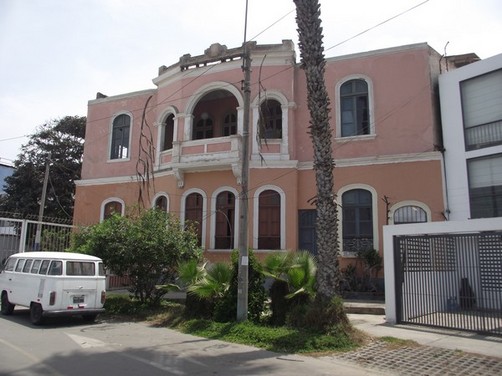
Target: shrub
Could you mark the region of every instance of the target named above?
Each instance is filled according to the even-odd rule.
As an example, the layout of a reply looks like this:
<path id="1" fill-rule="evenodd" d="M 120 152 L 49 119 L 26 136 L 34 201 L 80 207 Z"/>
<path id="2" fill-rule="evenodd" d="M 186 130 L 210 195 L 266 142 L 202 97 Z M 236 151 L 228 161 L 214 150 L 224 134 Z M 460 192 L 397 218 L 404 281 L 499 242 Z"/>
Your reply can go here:
<path id="1" fill-rule="evenodd" d="M 161 296 L 165 293 L 165 289 L 158 289 L 157 285 L 167 285 L 174 280 L 176 267 L 181 260 L 200 259 L 201 251 L 197 244 L 197 235 L 192 231 L 182 229 L 178 220 L 163 211 L 151 209 L 138 214 L 122 217 L 116 215 L 96 225 L 86 228 L 75 234 L 71 251 L 91 254 L 102 258 L 106 266 L 119 276 L 128 275 L 133 286 L 131 290 L 141 302 L 151 305 L 159 305 Z"/>
<path id="2" fill-rule="evenodd" d="M 261 265 L 257 260 L 252 249 L 249 253 L 248 278 L 248 320 L 255 322 L 259 322 L 263 313 L 265 305 L 266 295 L 263 276 L 261 272 Z M 239 257 L 239 252 L 234 250 L 231 257 L 232 261 L 232 277 L 230 287 L 221 300 L 215 303 L 213 320 L 220 322 L 228 322 L 236 320 L 237 312 L 238 282 L 238 273 L 239 267 L 238 263 Z"/>
<path id="3" fill-rule="evenodd" d="M 337 296 L 327 302 L 316 299 L 313 304 L 307 305 L 298 305 L 292 310 L 288 316 L 288 325 L 306 330 L 311 330 L 319 333 L 328 334 L 334 333 L 347 332 L 351 330 L 350 323 L 345 313 L 343 305 L 343 300 Z"/>

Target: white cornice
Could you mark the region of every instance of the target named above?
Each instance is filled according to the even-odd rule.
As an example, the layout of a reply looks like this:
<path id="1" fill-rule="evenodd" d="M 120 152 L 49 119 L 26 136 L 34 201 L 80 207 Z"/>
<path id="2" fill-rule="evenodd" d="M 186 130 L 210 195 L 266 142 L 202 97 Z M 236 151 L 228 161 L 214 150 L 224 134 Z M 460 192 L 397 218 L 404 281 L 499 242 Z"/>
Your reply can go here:
<path id="1" fill-rule="evenodd" d="M 101 185 L 114 184 L 133 183 L 137 181 L 136 176 L 121 176 L 119 177 L 108 177 L 104 178 L 88 179 L 76 180 L 75 183 L 76 186 L 88 186 Z"/>
<path id="2" fill-rule="evenodd" d="M 442 157 L 440 152 L 423 152 L 425 153 L 408 154 L 377 156 L 360 158 L 340 159 L 335 159 L 335 166 L 338 168 L 344 168 L 375 165 L 402 163 L 408 163 L 430 161 L 441 161 Z M 263 163 L 259 161 L 250 161 L 250 168 L 255 169 L 269 169 L 286 168 L 302 170 L 309 170 L 313 169 L 313 161 L 300 162 L 296 160 L 283 161 L 277 160 L 268 160 Z M 135 176 L 126 176 L 90 179 L 86 179 L 75 181 L 76 186 L 86 186 L 133 183 L 137 182 L 137 177 Z M 178 167 L 182 166 L 184 171 L 193 173 L 200 172 L 218 171 L 231 169 L 233 160 L 229 160 L 227 164 L 199 164 L 179 165 Z M 168 176 L 174 174 L 172 169 L 166 169 L 165 171 L 155 171 L 155 177 Z"/>
<path id="3" fill-rule="evenodd" d="M 339 168 L 355 167 L 364 166 L 375 165 L 418 162 L 429 161 L 440 161 L 442 157 L 440 152 L 424 152 L 424 153 L 392 155 L 376 156 L 357 158 L 339 159 L 335 159 L 335 166 Z M 309 161 L 305 162 L 300 162 L 297 169 L 304 170 L 313 169 L 313 161 Z"/>
<path id="4" fill-rule="evenodd" d="M 89 179 L 84 179 L 75 181 L 75 186 L 88 186 L 101 185 L 116 184 L 120 184 L 135 183 L 139 181 L 136 175 L 131 176 L 107 177 L 103 178 Z M 156 178 L 169 175 L 173 175 L 173 172 L 170 168 L 169 170 L 159 171 L 155 171 L 155 176 Z"/>

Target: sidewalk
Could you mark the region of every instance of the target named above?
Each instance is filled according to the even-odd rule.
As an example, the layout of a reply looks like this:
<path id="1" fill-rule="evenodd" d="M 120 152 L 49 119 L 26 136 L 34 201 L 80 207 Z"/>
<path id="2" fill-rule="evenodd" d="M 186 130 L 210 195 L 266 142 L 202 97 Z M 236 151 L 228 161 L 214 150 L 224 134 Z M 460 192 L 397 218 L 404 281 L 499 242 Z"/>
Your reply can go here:
<path id="1" fill-rule="evenodd" d="M 391 325 L 386 323 L 384 315 L 362 314 L 355 314 L 349 313 L 348 316 L 354 327 L 375 338 L 367 345 L 354 351 L 322 357 L 322 359 L 336 363 L 343 361 L 366 368 L 368 372 L 383 373 L 390 375 L 411 375 L 415 376 L 450 375 L 454 376 L 467 375 L 485 376 L 502 375 L 502 338 L 463 332 L 406 325 Z M 392 337 L 400 339 L 414 341 L 394 344 L 390 341 L 378 340 L 382 337 Z"/>
<path id="2" fill-rule="evenodd" d="M 361 314 L 350 314 L 349 312 L 348 316 L 354 327 L 363 331 L 374 337 L 382 337 L 389 336 L 401 339 L 410 340 L 414 341 L 422 345 L 437 347 L 489 356 L 502 358 L 502 337 L 483 335 L 461 331 L 424 327 L 426 326 L 408 325 L 393 325 L 386 323 L 385 316 L 381 315 Z"/>

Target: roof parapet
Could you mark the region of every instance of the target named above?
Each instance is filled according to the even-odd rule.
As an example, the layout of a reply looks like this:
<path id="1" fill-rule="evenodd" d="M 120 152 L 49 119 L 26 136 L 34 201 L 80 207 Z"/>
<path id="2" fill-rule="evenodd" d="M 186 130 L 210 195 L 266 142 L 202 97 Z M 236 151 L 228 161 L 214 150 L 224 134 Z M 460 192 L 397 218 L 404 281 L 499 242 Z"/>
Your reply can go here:
<path id="1" fill-rule="evenodd" d="M 189 54 L 185 54 L 179 58 L 179 62 L 168 67 L 164 65 L 160 66 L 158 72 L 159 76 L 169 70 L 178 66 L 181 71 L 190 70 L 188 69 L 203 67 L 211 64 L 228 62 L 241 59 L 243 54 L 243 46 L 229 49 L 227 46 L 219 43 L 213 43 L 210 47 L 206 49 L 202 55 L 192 56 Z M 248 47 L 252 54 L 255 53 L 261 54 L 269 52 L 286 51 L 291 51 L 294 55 L 294 46 L 292 40 L 283 40 L 281 44 L 258 45 L 256 41 L 247 42 Z"/>

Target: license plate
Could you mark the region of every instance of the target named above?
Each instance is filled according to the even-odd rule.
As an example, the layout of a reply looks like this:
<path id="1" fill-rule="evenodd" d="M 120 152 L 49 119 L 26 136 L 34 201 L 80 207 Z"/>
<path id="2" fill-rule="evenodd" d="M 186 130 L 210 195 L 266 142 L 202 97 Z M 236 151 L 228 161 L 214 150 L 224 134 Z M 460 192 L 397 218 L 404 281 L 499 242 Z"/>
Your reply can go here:
<path id="1" fill-rule="evenodd" d="M 73 296 L 73 303 L 75 304 L 84 303 L 84 296 Z"/>

